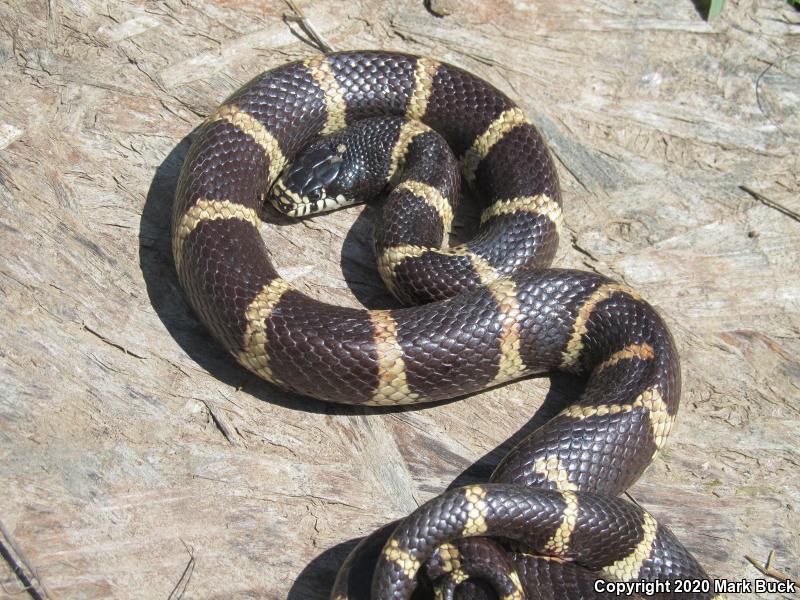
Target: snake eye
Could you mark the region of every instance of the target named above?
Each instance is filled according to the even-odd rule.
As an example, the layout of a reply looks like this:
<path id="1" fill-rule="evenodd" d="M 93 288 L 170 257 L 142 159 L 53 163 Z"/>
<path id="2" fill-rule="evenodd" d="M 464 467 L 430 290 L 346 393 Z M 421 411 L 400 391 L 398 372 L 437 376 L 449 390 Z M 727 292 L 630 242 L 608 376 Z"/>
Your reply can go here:
<path id="1" fill-rule="evenodd" d="M 307 197 L 312 201 L 316 201 L 321 199 L 323 195 L 321 188 L 315 188 L 307 193 Z"/>

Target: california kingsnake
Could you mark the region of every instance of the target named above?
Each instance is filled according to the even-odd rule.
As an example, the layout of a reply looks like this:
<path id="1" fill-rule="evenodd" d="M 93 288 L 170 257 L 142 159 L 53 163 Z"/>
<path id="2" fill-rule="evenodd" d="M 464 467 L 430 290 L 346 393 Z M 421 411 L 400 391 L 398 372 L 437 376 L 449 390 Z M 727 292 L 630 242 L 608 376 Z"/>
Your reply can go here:
<path id="1" fill-rule="evenodd" d="M 463 70 L 429 59 L 386 52 L 345 52 L 285 65 L 256 77 L 227 100 L 200 127 L 182 169 L 174 205 L 172 237 L 176 270 L 190 303 L 215 338 L 245 367 L 284 389 L 334 402 L 379 405 L 415 403 L 459 396 L 543 370 L 559 369 L 586 376 L 588 385 L 579 399 L 517 446 L 499 465 L 489 484 L 451 490 L 428 502 L 392 529 L 368 539 L 344 565 L 331 596 L 337 599 L 382 598 L 409 598 L 420 580 L 438 576 L 436 594 L 480 598 L 504 595 L 509 598 L 603 597 L 583 589 L 597 578 L 622 581 L 709 577 L 671 534 L 643 510 L 616 497 L 639 477 L 666 440 L 677 411 L 680 393 L 679 363 L 671 336 L 657 313 L 632 290 L 593 273 L 545 268 L 555 255 L 561 218 L 560 190 L 552 160 L 537 130 L 504 94 Z M 380 273 L 398 299 L 429 302 L 397 310 L 366 310 L 331 306 L 307 297 L 277 275 L 259 231 L 261 206 L 269 189 L 293 157 L 312 141 L 369 116 L 405 116 L 395 123 L 384 176 L 394 178 L 430 128 L 442 136 L 459 160 L 463 176 L 484 200 L 480 230 L 471 242 L 442 251 L 458 195 L 458 183 L 409 166 L 385 206 L 375 245 Z M 301 212 L 279 192 L 275 205 L 285 212 Z M 712 598 L 710 593 L 680 594 L 682 598 Z"/>

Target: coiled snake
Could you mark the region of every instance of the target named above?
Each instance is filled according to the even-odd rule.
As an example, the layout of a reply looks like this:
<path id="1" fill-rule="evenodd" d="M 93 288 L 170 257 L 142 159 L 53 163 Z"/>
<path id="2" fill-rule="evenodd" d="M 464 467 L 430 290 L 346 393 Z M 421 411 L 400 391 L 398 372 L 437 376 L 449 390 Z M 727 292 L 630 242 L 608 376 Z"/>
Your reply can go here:
<path id="1" fill-rule="evenodd" d="M 668 530 L 640 508 L 617 497 L 643 473 L 665 441 L 677 413 L 680 391 L 679 363 L 671 336 L 657 313 L 631 289 L 592 273 L 546 268 L 555 254 L 561 220 L 560 189 L 552 160 L 538 131 L 503 93 L 463 70 L 430 59 L 385 52 L 345 52 L 289 64 L 261 74 L 236 92 L 201 125 L 181 172 L 174 205 L 172 237 L 176 269 L 189 302 L 216 339 L 246 368 L 285 389 L 333 402 L 376 405 L 408 404 L 455 397 L 552 368 L 586 376 L 586 389 L 574 403 L 529 436 L 503 459 L 488 484 L 450 490 L 428 502 L 408 517 L 366 539 L 343 564 L 331 598 L 409 598 L 419 584 L 441 598 L 601 598 L 594 581 L 709 580 L 703 570 Z M 364 123 L 361 137 L 349 134 L 321 140 L 276 184 L 272 203 L 283 213 L 301 215 L 333 207 L 347 198 L 333 189 L 347 160 L 369 177 L 354 186 L 359 193 L 375 193 L 389 181 L 395 185 L 384 206 L 375 241 L 379 273 L 403 303 L 423 303 L 396 310 L 363 310 L 326 305 L 293 289 L 274 269 L 259 231 L 259 213 L 266 194 L 292 158 L 307 145 L 361 119 L 391 117 Z M 460 192 L 453 151 L 463 176 L 483 200 L 478 236 L 466 244 L 442 250 Z M 381 150 L 362 150 L 359 143 L 380 133 L 384 142 Z M 712 598 L 713 588 L 687 592 L 673 597 Z"/>

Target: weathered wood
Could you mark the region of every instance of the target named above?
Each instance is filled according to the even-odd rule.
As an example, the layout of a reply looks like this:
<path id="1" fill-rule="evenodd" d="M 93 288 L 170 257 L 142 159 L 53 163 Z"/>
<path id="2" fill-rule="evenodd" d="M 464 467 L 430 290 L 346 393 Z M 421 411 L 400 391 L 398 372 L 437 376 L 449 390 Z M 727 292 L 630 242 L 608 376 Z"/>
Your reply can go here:
<path id="1" fill-rule="evenodd" d="M 577 388 L 565 376 L 524 381 L 453 403 L 413 411 L 379 412 L 327 406 L 278 392 L 249 375 L 215 347 L 180 296 L 167 239 L 171 194 L 192 127 L 232 90 L 263 69 L 312 54 L 297 22 L 282 19 L 288 5 L 274 1 L 125 4 L 10 1 L 0 4 L 0 185 L 2 344 L 0 367 L 0 519 L 38 580 L 3 537 L 0 544 L 41 597 L 78 598 L 255 597 L 324 598 L 336 568 L 356 539 L 451 485 L 485 477 L 508 446 L 507 437 L 529 431 Z M 541 126 L 557 155 L 565 190 L 567 233 L 557 264 L 601 271 L 636 287 L 660 309 L 677 337 L 686 376 L 683 407 L 670 445 L 630 494 L 675 530 L 715 576 L 757 577 L 745 554 L 763 560 L 776 549 L 776 568 L 798 578 L 800 554 L 797 430 L 800 423 L 800 244 L 798 162 L 798 12 L 781 0 L 728 2 L 720 17 L 706 24 L 690 2 L 452 2 L 453 14 L 437 19 L 419 2 L 297 2 L 317 32 L 336 48 L 384 47 L 424 53 L 464 66 L 509 92 Z M 386 306 L 392 302 L 377 280 L 370 244 L 371 211 L 355 209 L 291 225 L 265 224 L 264 233 L 283 275 L 314 296 L 350 305 Z M 0 570 L 0 595 L 23 598 L 21 579 L 4 563 Z"/>

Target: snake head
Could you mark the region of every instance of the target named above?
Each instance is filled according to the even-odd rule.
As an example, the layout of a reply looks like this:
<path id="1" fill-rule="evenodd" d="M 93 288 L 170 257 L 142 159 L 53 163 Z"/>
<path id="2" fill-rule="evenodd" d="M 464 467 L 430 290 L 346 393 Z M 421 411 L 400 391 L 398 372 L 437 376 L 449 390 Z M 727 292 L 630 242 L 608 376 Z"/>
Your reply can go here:
<path id="1" fill-rule="evenodd" d="M 288 216 L 306 216 L 364 202 L 376 196 L 385 188 L 387 181 L 386 174 L 388 158 L 397 134 L 395 130 L 388 130 L 391 135 L 386 136 L 385 122 L 390 122 L 392 118 L 381 117 L 362 120 L 342 131 L 316 141 L 300 151 L 272 187 L 270 200 L 277 210 Z"/>
<path id="2" fill-rule="evenodd" d="M 340 181 L 345 170 L 345 147 L 330 140 L 319 140 L 300 153 L 296 157 L 275 183 L 271 191 L 270 200 L 277 210 L 286 215 L 295 217 L 333 210 L 357 202 L 345 194 Z"/>

